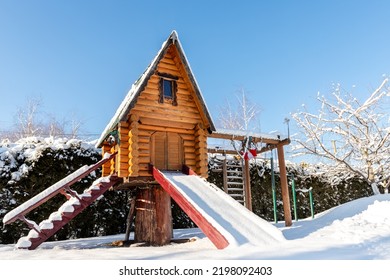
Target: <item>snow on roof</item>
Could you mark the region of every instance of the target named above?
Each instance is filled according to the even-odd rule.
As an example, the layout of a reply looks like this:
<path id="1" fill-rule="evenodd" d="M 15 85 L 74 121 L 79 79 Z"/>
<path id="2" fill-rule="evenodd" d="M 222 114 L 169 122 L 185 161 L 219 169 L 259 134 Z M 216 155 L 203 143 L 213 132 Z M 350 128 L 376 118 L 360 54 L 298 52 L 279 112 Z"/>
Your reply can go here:
<path id="1" fill-rule="evenodd" d="M 162 57 L 163 57 L 168 48 L 171 44 L 175 44 L 178 50 L 184 65 L 188 71 L 187 72 L 191 81 L 192 81 L 196 93 L 201 102 L 207 118 L 210 123 L 211 130 L 215 130 L 213 122 L 208 110 L 202 94 L 195 78 L 183 49 L 179 40 L 177 32 L 174 30 L 163 44 L 157 54 L 141 76 L 139 78 L 131 87 L 131 88 L 122 102 L 118 108 L 115 114 L 106 127 L 97 142 L 95 147 L 100 147 L 110 132 L 116 128 L 117 124 L 121 121 L 125 119 L 130 110 L 134 105 L 138 96 L 141 92 L 145 84 L 153 73 Z"/>

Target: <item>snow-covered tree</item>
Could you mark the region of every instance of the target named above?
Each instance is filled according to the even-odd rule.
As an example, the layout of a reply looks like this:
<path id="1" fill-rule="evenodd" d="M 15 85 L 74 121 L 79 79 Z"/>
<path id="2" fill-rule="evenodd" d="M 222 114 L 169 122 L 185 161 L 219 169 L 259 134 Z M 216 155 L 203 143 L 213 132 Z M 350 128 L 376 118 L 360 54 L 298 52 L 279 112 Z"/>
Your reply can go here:
<path id="1" fill-rule="evenodd" d="M 389 109 L 390 101 L 390 94 L 389 79 L 385 78 L 378 88 L 374 90 L 365 101 L 361 102 L 350 94 L 345 94 L 339 84 L 336 86 L 331 99 L 319 95 L 317 99 L 320 104 L 320 108 L 317 113 L 310 113 L 303 104 L 303 110 L 291 115 L 298 126 L 299 136 L 295 141 L 294 151 L 296 155 L 312 155 L 323 158 L 331 164 L 327 173 L 330 177 L 343 175 L 357 176 L 367 182 L 372 188 L 374 194 L 380 194 L 379 185 L 387 192 L 390 185 L 390 113 Z"/>
<path id="2" fill-rule="evenodd" d="M 222 128 L 228 129 L 249 130 L 254 130 L 259 129 L 257 122 L 261 111 L 260 107 L 249 99 L 245 90 L 242 87 L 235 95 L 235 99 L 231 100 L 227 100 L 226 105 L 221 106 L 219 109 L 219 114 L 218 118 L 219 124 Z"/>

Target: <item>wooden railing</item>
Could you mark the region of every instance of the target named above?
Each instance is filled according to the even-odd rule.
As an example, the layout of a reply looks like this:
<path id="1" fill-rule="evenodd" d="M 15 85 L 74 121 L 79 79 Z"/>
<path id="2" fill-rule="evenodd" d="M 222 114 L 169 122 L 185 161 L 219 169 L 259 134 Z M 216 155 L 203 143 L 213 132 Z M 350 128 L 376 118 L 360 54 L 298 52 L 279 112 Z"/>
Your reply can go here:
<path id="1" fill-rule="evenodd" d="M 85 165 L 66 177 L 43 191 L 16 208 L 12 210 L 4 216 L 3 221 L 4 225 L 12 223 L 18 219 L 27 223 L 31 227 L 35 227 L 30 221 L 25 218 L 26 214 L 27 214 L 47 201 L 56 195 L 60 193 L 68 197 L 68 193 L 71 193 L 72 195 L 77 197 L 77 193 L 70 189 L 70 186 L 100 167 L 105 163 L 113 158 L 117 153 L 111 154 L 106 153 L 103 158 L 103 159 L 96 163 L 92 165 Z"/>

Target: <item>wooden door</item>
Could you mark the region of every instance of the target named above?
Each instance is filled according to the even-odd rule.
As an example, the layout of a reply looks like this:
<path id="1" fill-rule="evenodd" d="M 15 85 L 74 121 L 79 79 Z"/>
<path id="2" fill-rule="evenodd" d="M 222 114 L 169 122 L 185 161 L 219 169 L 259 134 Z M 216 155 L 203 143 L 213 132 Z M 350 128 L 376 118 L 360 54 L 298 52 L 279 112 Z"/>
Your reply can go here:
<path id="1" fill-rule="evenodd" d="M 152 136 L 151 140 L 152 148 L 151 147 L 152 155 L 152 164 L 157 168 L 163 170 L 181 170 L 183 162 L 183 141 L 181 137 L 178 133 L 168 132 L 155 132 Z"/>

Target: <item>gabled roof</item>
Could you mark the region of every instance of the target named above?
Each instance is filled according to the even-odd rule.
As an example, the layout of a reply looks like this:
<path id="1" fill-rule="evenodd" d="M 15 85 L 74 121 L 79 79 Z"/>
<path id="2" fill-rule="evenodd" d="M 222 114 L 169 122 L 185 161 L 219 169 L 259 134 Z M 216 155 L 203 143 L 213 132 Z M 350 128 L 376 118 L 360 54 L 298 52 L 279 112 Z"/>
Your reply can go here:
<path id="1" fill-rule="evenodd" d="M 195 91 L 195 93 L 202 107 L 202 109 L 210 125 L 210 130 L 215 132 L 215 127 L 197 82 L 193 74 L 186 56 L 180 42 L 176 31 L 172 31 L 167 40 L 163 43 L 161 48 L 151 63 L 137 81 L 135 82 L 118 108 L 115 114 L 108 124 L 97 142 L 96 147 L 100 147 L 111 131 L 115 129 L 119 122 L 127 120 L 127 115 L 134 106 L 138 97 L 145 87 L 150 77 L 154 74 L 158 64 L 173 43 L 176 47 L 189 79 Z"/>

